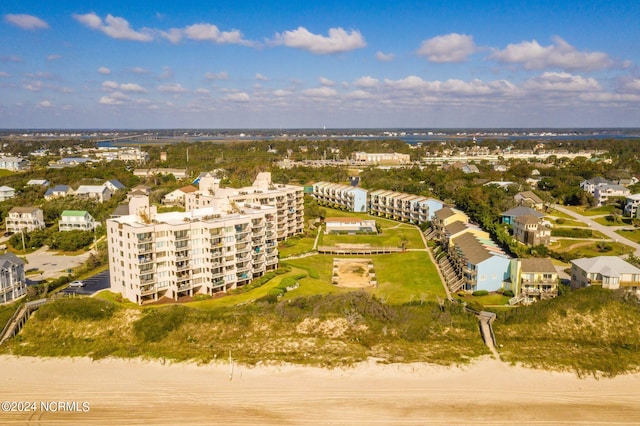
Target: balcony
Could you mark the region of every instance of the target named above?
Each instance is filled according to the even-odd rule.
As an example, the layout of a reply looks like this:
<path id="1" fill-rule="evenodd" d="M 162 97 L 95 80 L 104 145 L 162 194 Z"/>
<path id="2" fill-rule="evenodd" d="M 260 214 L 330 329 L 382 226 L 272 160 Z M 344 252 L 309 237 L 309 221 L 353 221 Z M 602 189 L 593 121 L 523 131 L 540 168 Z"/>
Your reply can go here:
<path id="1" fill-rule="evenodd" d="M 141 286 L 140 289 L 140 293 L 142 296 L 146 296 L 155 293 L 156 291 L 155 285 L 151 285 L 149 286 Z"/>
<path id="2" fill-rule="evenodd" d="M 154 262 L 154 260 L 153 256 L 139 256 L 138 259 L 138 264 L 141 265 L 148 264 Z"/>
<path id="3" fill-rule="evenodd" d="M 153 275 L 145 275 L 140 277 L 140 283 L 143 285 L 153 283 L 155 282 L 155 279 Z"/>

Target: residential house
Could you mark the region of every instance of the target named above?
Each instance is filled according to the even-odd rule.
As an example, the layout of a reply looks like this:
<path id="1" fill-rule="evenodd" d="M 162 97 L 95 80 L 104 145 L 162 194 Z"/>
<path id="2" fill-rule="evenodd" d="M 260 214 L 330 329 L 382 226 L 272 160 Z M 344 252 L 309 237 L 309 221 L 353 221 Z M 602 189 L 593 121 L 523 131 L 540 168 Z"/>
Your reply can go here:
<path id="1" fill-rule="evenodd" d="M 543 245 L 546 246 L 550 244 L 551 234 L 551 230 L 541 223 L 541 219 L 532 215 L 523 215 L 515 217 L 512 222 L 514 238 L 518 241 L 531 246 Z"/>
<path id="2" fill-rule="evenodd" d="M 0 304 L 12 302 L 26 294 L 27 287 L 26 283 L 24 267 L 25 262 L 12 253 L 7 253 L 0 256 Z"/>
<path id="3" fill-rule="evenodd" d="M 185 206 L 185 195 L 188 193 L 195 193 L 198 189 L 191 185 L 187 185 L 187 186 L 177 189 L 165 195 L 162 200 L 162 204 L 167 205 L 176 205 Z"/>
<path id="4" fill-rule="evenodd" d="M 312 185 L 313 190 L 312 194 L 319 204 L 340 208 L 345 208 L 349 211 L 358 212 L 367 212 L 369 207 L 368 202 L 368 191 L 364 189 L 355 187 L 348 185 L 324 182 L 318 182 Z"/>
<path id="5" fill-rule="evenodd" d="M 510 181 L 491 181 L 484 183 L 483 187 L 484 186 L 492 186 L 499 187 L 507 191 L 509 187 L 513 185 L 518 185 L 514 182 Z"/>
<path id="6" fill-rule="evenodd" d="M 577 289 L 595 285 L 601 286 L 607 289 L 614 289 L 623 288 L 640 293 L 640 269 L 616 256 L 597 256 L 599 257 L 575 259 L 571 261 L 571 285 L 572 289 Z"/>
<path id="7" fill-rule="evenodd" d="M 126 189 L 125 185 L 122 184 L 119 180 L 115 179 L 111 179 L 106 181 L 103 185 L 106 186 L 110 190 L 112 194 L 119 190 Z"/>
<path id="8" fill-rule="evenodd" d="M 581 189 L 593 195 L 595 194 L 595 189 L 601 186 L 606 185 L 612 185 L 617 183 L 599 176 L 594 178 L 582 181 L 579 185 Z"/>
<path id="9" fill-rule="evenodd" d="M 7 217 L 5 219 L 6 230 L 9 232 L 30 232 L 39 229 L 45 229 L 45 224 L 43 210 L 36 207 L 13 207 L 9 212 Z"/>
<path id="10" fill-rule="evenodd" d="M 61 218 L 59 222 L 59 230 L 60 232 L 77 230 L 88 231 L 94 230 L 97 224 L 92 216 L 87 211 L 65 210 L 61 214 Z"/>
<path id="11" fill-rule="evenodd" d="M 527 258 L 525 259 L 512 259 L 510 266 L 510 279 L 505 285 L 505 290 L 510 290 L 514 293 L 514 297 L 509 304 L 518 304 L 516 303 L 530 304 L 540 300 L 556 297 L 558 294 L 558 287 L 559 279 L 557 271 L 550 258 Z"/>
<path id="12" fill-rule="evenodd" d="M 15 197 L 15 191 L 13 188 L 6 186 L 0 186 L 0 203 L 1 201 L 5 201 L 7 200 Z"/>
<path id="13" fill-rule="evenodd" d="M 615 184 L 611 184 L 607 185 L 601 185 L 596 187 L 593 194 L 596 201 L 596 206 L 601 206 L 607 204 L 610 198 L 615 197 L 626 197 L 630 194 L 630 190 L 625 187 L 621 185 Z"/>
<path id="14" fill-rule="evenodd" d="M 16 172 L 21 171 L 28 170 L 30 166 L 29 160 L 18 157 L 0 157 L 0 169 L 10 170 Z"/>
<path id="15" fill-rule="evenodd" d="M 89 164 L 93 162 L 94 162 L 94 160 L 90 158 L 78 157 L 67 157 L 61 159 L 56 162 L 57 165 L 63 167 L 68 167 L 77 166 L 83 164 Z"/>
<path id="16" fill-rule="evenodd" d="M 544 218 L 543 214 L 531 208 L 522 206 L 516 207 L 501 213 L 501 220 L 503 224 L 512 225 L 516 217 L 528 215 L 533 216 L 538 219 Z"/>
<path id="17" fill-rule="evenodd" d="M 91 199 L 101 203 L 107 201 L 111 198 L 112 194 L 111 190 L 107 186 L 103 185 L 80 185 L 74 192 L 74 196 L 83 199 Z"/>
<path id="18" fill-rule="evenodd" d="M 531 191 L 523 191 L 525 192 L 520 192 L 513 197 L 517 205 L 532 208 L 536 210 L 542 210 L 544 206 L 544 202 L 541 198 Z"/>
<path id="19" fill-rule="evenodd" d="M 626 197 L 625 205 L 624 210 L 624 215 L 631 217 L 640 217 L 640 209 L 638 208 L 640 205 L 640 194 L 631 194 Z"/>
<path id="20" fill-rule="evenodd" d="M 464 162 L 455 162 L 451 164 L 445 169 L 454 169 L 461 170 L 463 173 L 468 174 L 475 173 L 479 173 L 479 169 L 476 165 Z"/>
<path id="21" fill-rule="evenodd" d="M 27 185 L 34 186 L 41 186 L 48 187 L 49 185 L 49 181 L 45 179 L 32 179 L 27 182 Z"/>
<path id="22" fill-rule="evenodd" d="M 71 187 L 67 185 L 57 185 L 47 189 L 44 196 L 45 200 L 50 200 L 54 199 L 68 196 L 73 195 L 73 191 Z"/>

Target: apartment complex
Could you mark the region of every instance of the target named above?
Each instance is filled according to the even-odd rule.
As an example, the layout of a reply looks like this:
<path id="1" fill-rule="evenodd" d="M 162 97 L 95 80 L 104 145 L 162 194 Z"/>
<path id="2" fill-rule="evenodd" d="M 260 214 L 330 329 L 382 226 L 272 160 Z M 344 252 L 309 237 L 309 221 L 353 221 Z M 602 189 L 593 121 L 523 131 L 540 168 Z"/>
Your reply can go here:
<path id="1" fill-rule="evenodd" d="M 210 207 L 184 212 L 176 212 L 157 214 L 154 207 L 145 206 L 129 207 L 133 214 L 107 219 L 107 231 L 111 284 L 111 290 L 138 304 L 155 301 L 165 296 L 178 301 L 179 297 L 224 292 L 250 282 L 253 278 L 261 276 L 268 270 L 277 268 L 277 232 L 278 226 L 277 208 L 273 206 L 247 203 L 237 203 L 232 210 Z"/>
<path id="2" fill-rule="evenodd" d="M 357 152 L 353 152 L 352 155 L 352 160 L 359 163 L 368 164 L 406 164 L 410 163 L 410 154 L 392 153 L 377 153 Z"/>
<path id="3" fill-rule="evenodd" d="M 313 185 L 313 195 L 320 204 L 340 208 L 345 208 L 350 211 L 359 212 L 367 212 L 369 207 L 368 202 L 368 191 L 364 189 L 342 184 L 323 182 L 318 182 Z"/>
<path id="4" fill-rule="evenodd" d="M 370 193 L 370 214 L 390 219 L 418 224 L 424 223 L 433 219 L 433 215 L 435 211 L 439 210 L 443 207 L 443 203 L 435 199 L 414 195 L 384 190 L 377 190 Z"/>
<path id="5" fill-rule="evenodd" d="M 258 174 L 252 186 L 241 188 L 220 188 L 220 179 L 214 177 L 213 173 L 204 173 L 199 176 L 199 190 L 185 194 L 185 211 L 210 207 L 214 207 L 226 211 L 232 211 L 240 204 L 246 204 L 275 207 L 277 240 L 283 240 L 302 233 L 304 229 L 304 210 L 303 187 L 294 185 L 274 184 L 271 180 L 271 173 L 263 172 Z"/>

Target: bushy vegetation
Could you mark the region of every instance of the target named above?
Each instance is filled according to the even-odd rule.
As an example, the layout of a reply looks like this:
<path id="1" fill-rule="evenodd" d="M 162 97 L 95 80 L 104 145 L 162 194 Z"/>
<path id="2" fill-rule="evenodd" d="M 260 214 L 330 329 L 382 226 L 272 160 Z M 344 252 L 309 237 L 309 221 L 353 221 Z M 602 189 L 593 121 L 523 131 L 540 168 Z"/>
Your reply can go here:
<path id="1" fill-rule="evenodd" d="M 503 360 L 513 363 L 521 363 L 530 367 L 574 371 L 582 375 L 591 374 L 611 376 L 640 369 L 640 330 L 637 326 L 640 321 L 640 304 L 637 298 L 622 290 L 612 291 L 594 286 L 568 293 L 555 299 L 539 302 L 529 307 L 523 307 L 499 313 L 494 325 L 494 330 Z"/>
<path id="2" fill-rule="evenodd" d="M 235 361 L 252 364 L 262 361 L 280 361 L 316 365 L 348 365 L 374 356 L 388 362 L 403 362 L 422 361 L 443 364 L 458 364 L 488 353 L 478 334 L 476 318 L 465 313 L 458 304 L 426 302 L 391 306 L 364 292 L 350 292 L 340 294 L 284 299 L 274 304 L 260 302 L 205 311 L 181 306 L 157 307 L 142 310 L 117 308 L 111 302 L 82 298 L 58 301 L 44 306 L 36 312 L 18 337 L 1 349 L 18 355 L 87 356 L 98 358 L 109 356 L 133 357 L 142 356 L 203 362 L 226 358 L 230 350 Z"/>

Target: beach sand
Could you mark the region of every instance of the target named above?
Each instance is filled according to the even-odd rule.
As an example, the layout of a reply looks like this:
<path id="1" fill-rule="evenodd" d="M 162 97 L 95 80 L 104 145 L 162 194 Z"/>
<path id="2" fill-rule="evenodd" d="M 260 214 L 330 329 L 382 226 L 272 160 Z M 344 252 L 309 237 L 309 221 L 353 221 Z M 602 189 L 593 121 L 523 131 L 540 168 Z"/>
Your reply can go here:
<path id="1" fill-rule="evenodd" d="M 301 424 L 421 424 L 638 424 L 640 420 L 640 374 L 619 376 L 612 379 L 578 378 L 575 374 L 543 371 L 510 366 L 491 359 L 484 359 L 464 367 L 445 367 L 427 364 L 400 364 L 382 365 L 372 361 L 350 368 L 326 369 L 286 365 L 249 367 L 222 362 L 204 366 L 115 359 L 96 361 L 84 358 L 37 358 L 2 356 L 0 360 L 1 401 L 37 402 L 37 410 L 29 412 L 0 412 L 0 424 L 15 424 L 205 424 Z M 64 409 L 45 411 L 39 403 L 70 402 Z"/>

